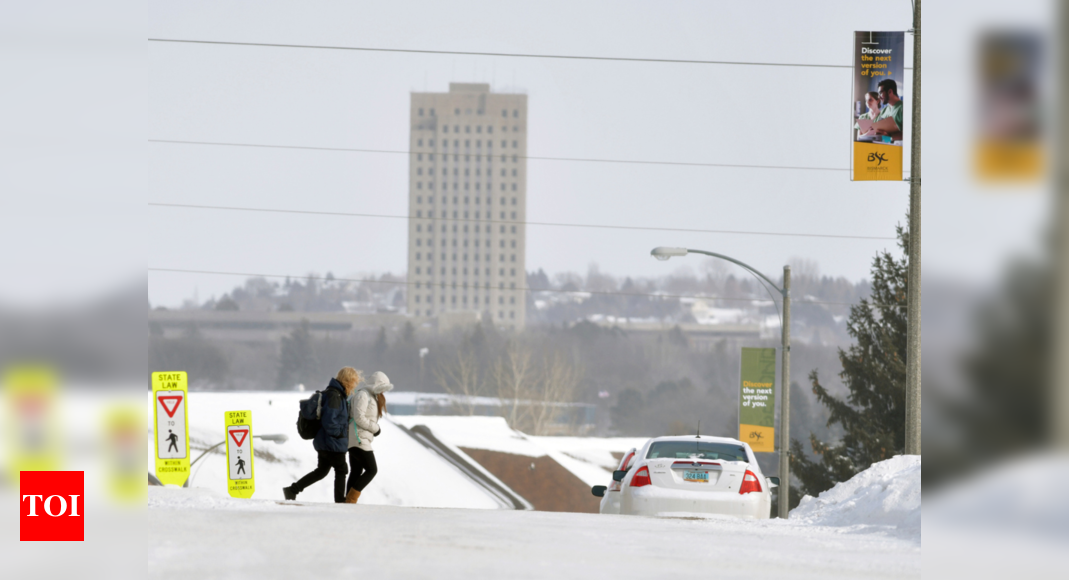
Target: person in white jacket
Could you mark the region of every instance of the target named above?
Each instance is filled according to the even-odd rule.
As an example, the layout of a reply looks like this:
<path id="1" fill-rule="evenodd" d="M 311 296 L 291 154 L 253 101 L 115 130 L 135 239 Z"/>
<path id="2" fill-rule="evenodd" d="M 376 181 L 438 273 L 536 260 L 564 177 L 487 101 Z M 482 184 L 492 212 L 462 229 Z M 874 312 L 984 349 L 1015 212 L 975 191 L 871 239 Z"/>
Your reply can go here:
<path id="1" fill-rule="evenodd" d="M 392 390 L 393 386 L 383 372 L 374 372 L 362 387 L 354 393 L 350 407 L 350 419 L 348 428 L 350 472 L 345 503 L 356 503 L 364 489 L 377 474 L 377 466 L 372 446 L 373 439 L 381 432 L 378 423 L 386 409 L 385 392 Z"/>

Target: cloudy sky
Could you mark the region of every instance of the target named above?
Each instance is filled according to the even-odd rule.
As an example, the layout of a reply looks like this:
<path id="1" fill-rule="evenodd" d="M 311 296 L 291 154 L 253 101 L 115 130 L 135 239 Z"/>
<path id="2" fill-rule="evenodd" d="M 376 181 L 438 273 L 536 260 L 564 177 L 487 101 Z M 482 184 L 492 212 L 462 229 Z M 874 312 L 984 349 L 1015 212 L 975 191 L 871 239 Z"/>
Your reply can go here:
<path id="1" fill-rule="evenodd" d="M 834 168 L 850 166 L 850 69 L 558 60 L 210 45 L 147 43 L 148 139 L 392 150 L 407 149 L 409 93 L 447 90 L 449 82 L 487 82 L 494 91 L 529 94 L 528 151 L 531 156 Z M 322 2 L 150 2 L 148 38 L 460 51 L 850 65 L 853 30 L 905 30 L 912 24 L 909 1 L 851 2 Z M 532 160 L 528 162 L 529 221 L 890 237 L 908 209 L 908 183 L 851 183 L 848 171 L 732 168 Z M 993 8 L 973 4 L 970 12 L 931 1 L 925 8 L 924 265 L 926 274 L 981 282 L 995 277 L 1006 256 L 1034 247 L 1050 199 L 1040 190 L 979 190 L 969 177 L 971 57 L 975 32 L 990 22 L 1012 23 Z M 312 216 L 148 207 L 148 272 L 150 304 L 174 306 L 197 293 L 201 301 L 231 289 L 242 277 L 150 271 L 155 268 L 293 275 L 333 272 L 337 277 L 406 270 L 406 223 L 402 219 Z M 147 202 L 398 215 L 407 214 L 407 155 L 148 143 Z M 592 262 L 614 275 L 653 276 L 701 263 L 695 259 L 655 262 L 648 253 L 656 245 L 687 246 L 730 254 L 773 275 L 791 258 L 814 259 L 826 275 L 866 278 L 872 256 L 894 241 L 529 226 L 527 269 L 585 272 Z M 1024 23 L 1040 21 L 1048 2 L 1016 1 L 1012 18 Z"/>

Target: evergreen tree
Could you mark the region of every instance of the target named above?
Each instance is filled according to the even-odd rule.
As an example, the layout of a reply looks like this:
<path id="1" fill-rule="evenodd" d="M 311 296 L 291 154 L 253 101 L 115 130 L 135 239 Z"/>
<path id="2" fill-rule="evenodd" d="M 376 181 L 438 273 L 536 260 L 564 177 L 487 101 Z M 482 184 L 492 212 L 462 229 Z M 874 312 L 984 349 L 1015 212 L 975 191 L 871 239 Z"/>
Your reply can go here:
<path id="1" fill-rule="evenodd" d="M 316 368 L 316 359 L 314 354 L 308 319 L 302 319 L 299 325 L 289 335 L 282 338 L 277 386 L 281 389 L 291 389 L 297 384 L 314 384 Z"/>
<path id="2" fill-rule="evenodd" d="M 414 343 L 415 339 L 415 330 L 414 326 L 410 321 L 406 321 L 402 333 L 402 340 L 407 344 Z"/>
<path id="3" fill-rule="evenodd" d="M 872 289 L 870 297 L 851 307 L 847 330 L 856 342 L 846 351 L 839 349 L 839 356 L 843 369 L 840 375 L 849 392 L 845 400 L 832 396 L 820 382 L 818 372 L 815 368 L 809 376 L 816 399 L 830 411 L 828 425 L 839 424 L 845 432 L 842 440 L 836 444 L 821 441 L 811 434 L 810 444 L 818 459 L 807 459 L 800 441 L 792 440 L 790 461 L 792 473 L 802 485 L 792 495 L 792 508 L 799 501 L 802 493 L 814 496 L 878 462 L 903 453 L 905 437 L 905 406 L 907 301 L 908 231 L 897 225 L 899 245 L 905 255 L 898 260 L 887 251 L 877 255 L 872 264 Z"/>

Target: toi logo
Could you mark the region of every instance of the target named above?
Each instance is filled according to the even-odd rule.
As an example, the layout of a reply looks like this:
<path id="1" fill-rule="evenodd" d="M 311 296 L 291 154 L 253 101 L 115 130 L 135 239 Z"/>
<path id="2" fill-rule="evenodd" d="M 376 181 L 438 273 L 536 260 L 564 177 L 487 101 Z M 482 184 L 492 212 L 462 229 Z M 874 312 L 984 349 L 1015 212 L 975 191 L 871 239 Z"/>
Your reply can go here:
<path id="1" fill-rule="evenodd" d="M 84 541 L 84 471 L 21 471 L 20 476 L 20 541 Z"/>

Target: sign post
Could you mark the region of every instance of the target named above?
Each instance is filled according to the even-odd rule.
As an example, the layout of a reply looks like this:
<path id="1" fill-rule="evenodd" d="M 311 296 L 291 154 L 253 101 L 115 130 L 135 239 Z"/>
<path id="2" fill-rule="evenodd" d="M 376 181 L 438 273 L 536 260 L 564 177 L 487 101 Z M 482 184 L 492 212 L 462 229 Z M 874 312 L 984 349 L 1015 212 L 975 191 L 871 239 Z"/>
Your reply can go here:
<path id="1" fill-rule="evenodd" d="M 231 497 L 250 498 L 255 491 L 254 474 L 254 463 L 251 411 L 230 411 L 225 413 L 225 425 L 228 471 L 228 492 Z"/>
<path id="2" fill-rule="evenodd" d="M 152 379 L 154 406 L 154 427 L 156 458 L 156 475 L 162 484 L 182 485 L 189 478 L 190 468 L 187 409 L 188 391 L 188 380 L 186 372 L 153 372 Z"/>
<path id="3" fill-rule="evenodd" d="M 742 348 L 742 354 L 740 388 L 739 439 L 749 444 L 754 452 L 774 452 L 775 419 L 774 415 L 775 401 L 776 348 Z"/>

